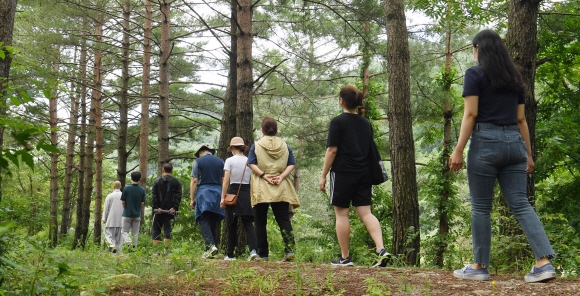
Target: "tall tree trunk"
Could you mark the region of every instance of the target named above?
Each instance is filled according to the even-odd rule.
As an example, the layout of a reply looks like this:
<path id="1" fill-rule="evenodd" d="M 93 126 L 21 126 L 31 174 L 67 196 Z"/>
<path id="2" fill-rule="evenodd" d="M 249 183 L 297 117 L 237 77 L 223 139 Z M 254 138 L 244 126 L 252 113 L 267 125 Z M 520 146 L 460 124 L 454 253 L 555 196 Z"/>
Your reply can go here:
<path id="1" fill-rule="evenodd" d="M 169 132 L 168 128 L 169 120 L 169 60 L 171 52 L 170 28 L 171 24 L 170 19 L 170 0 L 163 0 L 160 4 L 161 16 L 162 20 L 161 25 L 161 35 L 159 75 L 160 84 L 159 89 L 159 110 L 158 114 L 159 118 L 158 131 L 158 175 L 161 175 L 162 168 L 163 164 L 169 160 Z"/>
<path id="2" fill-rule="evenodd" d="M 237 4 L 237 0 L 231 0 L 230 36 L 229 64 L 227 85 L 224 100 L 219 143 L 218 147 L 217 156 L 223 159 L 227 159 L 227 148 L 231 139 L 236 136 L 236 119 L 237 97 L 237 51 L 237 33 L 238 29 L 237 24 L 237 12 L 238 8 Z M 251 143 L 246 143 L 247 145 L 251 145 Z"/>
<path id="3" fill-rule="evenodd" d="M 370 45 L 368 42 L 369 38 L 370 26 L 370 21 L 367 19 L 365 19 L 364 24 L 364 36 L 362 53 L 363 55 L 362 66 L 363 66 L 361 75 L 363 88 L 362 91 L 364 101 L 369 95 L 370 81 L 369 70 L 371 55 L 370 57 L 370 51 L 369 49 Z"/>
<path id="4" fill-rule="evenodd" d="M 75 236 L 73 242 L 72 248 L 75 249 L 80 245 L 84 249 L 83 228 L 83 214 L 84 203 L 86 199 L 84 196 L 85 194 L 85 181 L 87 174 L 85 170 L 86 156 L 87 123 L 87 65 L 87 43 L 85 38 L 81 38 L 80 78 L 81 92 L 80 94 L 81 122 L 79 140 L 79 162 L 78 167 L 79 171 L 78 180 L 78 192 L 76 210 L 76 219 Z M 88 25 L 87 16 L 83 17 L 83 33 L 87 36 L 89 32 L 86 32 Z"/>
<path id="5" fill-rule="evenodd" d="M 237 0 L 231 0 L 230 5 L 230 36 L 229 63 L 227 87 L 224 99 L 219 142 L 217 152 L 217 156 L 222 159 L 228 158 L 227 149 L 231 139 L 237 135 L 236 130 L 237 89 L 237 45 L 237 35 L 238 29 L 237 20 L 237 13 L 238 9 Z M 246 237 L 240 217 L 235 217 L 238 221 L 238 246 L 244 246 L 246 243 Z M 220 241 L 224 243 L 219 247 L 224 250 L 227 239 L 228 228 L 219 226 L 222 228 Z M 242 254 L 240 247 L 235 253 L 236 257 Z M 251 145 L 249 142 L 245 144 Z"/>
<path id="6" fill-rule="evenodd" d="M 439 244 L 436 253 L 436 265 L 443 268 L 444 260 L 444 255 L 448 247 L 447 238 L 449 231 L 448 202 L 450 197 L 451 187 L 451 173 L 448 164 L 448 160 L 450 155 L 451 143 L 451 121 L 452 117 L 451 102 L 451 95 L 450 91 L 452 82 L 451 79 L 446 79 L 451 77 L 452 52 L 451 45 L 451 29 L 448 27 L 446 31 L 445 54 L 445 80 L 444 90 L 445 90 L 443 119 L 444 123 L 444 131 L 443 144 L 441 156 L 441 176 L 444 185 L 440 191 L 440 197 L 438 206 L 439 224 Z"/>
<path id="7" fill-rule="evenodd" d="M 102 231 L 101 227 L 102 223 L 100 219 L 102 215 L 102 186 L 103 174 L 102 170 L 103 154 L 103 138 L 102 115 L 101 109 L 102 89 L 102 51 L 100 47 L 102 39 L 103 23 L 102 19 L 98 19 L 96 23 L 95 37 L 96 37 L 95 67 L 94 71 L 95 79 L 95 84 L 92 97 L 91 106 L 91 117 L 94 117 L 94 129 L 96 146 L 95 167 L 95 204 L 94 239 L 94 243 L 98 245 L 101 241 L 101 237 Z"/>
<path id="8" fill-rule="evenodd" d="M 392 175 L 393 221 L 393 248 L 394 254 L 404 254 L 406 261 L 412 265 L 419 265 L 420 238 L 418 197 L 416 181 L 416 174 L 410 98 L 410 75 L 408 37 L 405 19 L 404 4 L 402 0 L 384 0 L 386 28 L 388 37 L 387 44 L 387 67 L 389 99 L 388 104 L 388 117 L 390 132 L 391 158 L 391 170 L 396 173 Z"/>
<path id="9" fill-rule="evenodd" d="M 537 45 L 537 29 L 538 11 L 541 0 L 509 0 L 509 7 L 508 16 L 509 24 L 505 42 L 508 49 L 509 55 L 513 58 L 517 68 L 521 73 L 526 84 L 526 94 L 525 115 L 529 130 L 532 155 L 536 160 L 535 137 L 537 110 L 537 104 L 534 91 L 535 83 Z M 531 204 L 535 205 L 535 174 L 528 174 L 527 183 L 528 198 Z"/>
<path id="10" fill-rule="evenodd" d="M 238 97 L 236 111 L 237 116 L 236 125 L 237 135 L 243 138 L 245 143 L 254 143 L 253 131 L 253 105 L 252 100 L 253 88 L 252 65 L 252 44 L 253 40 L 252 31 L 252 0 L 238 0 L 237 20 L 239 25 L 238 29 L 237 46 L 238 50 L 237 61 L 237 67 L 238 71 L 237 78 Z"/>
<path id="11" fill-rule="evenodd" d="M 150 95 L 150 83 L 151 61 L 151 48 L 152 26 L 152 4 L 150 0 L 144 0 L 145 11 L 143 51 L 143 68 L 141 100 L 141 114 L 140 137 L 139 162 L 139 168 L 142 178 L 139 183 L 144 188 L 146 188 L 147 175 L 148 169 L 148 151 L 149 129 L 149 117 Z"/>
<path id="12" fill-rule="evenodd" d="M 79 97 L 78 92 L 82 86 L 80 81 L 78 79 L 80 75 L 78 73 L 74 82 L 77 92 L 72 93 L 70 96 L 71 102 L 71 107 L 69 117 L 67 142 L 65 166 L 65 172 L 63 188 L 63 201 L 62 216 L 60 230 L 60 235 L 66 235 L 70 224 L 71 191 L 73 178 L 75 149 L 79 110 Z M 86 48 L 81 53 L 80 61 L 86 63 Z M 76 63 L 77 52 L 78 47 L 75 47 L 75 65 Z"/>
<path id="13" fill-rule="evenodd" d="M 14 18 L 17 4 L 17 0 L 0 0 L 0 43 L 1 41 L 0 50 L 5 50 L 4 46 L 11 46 L 14 26 Z M 7 110 L 2 106 L 6 106 L 5 87 L 9 78 L 10 66 L 12 59 L 12 55 L 7 54 L 5 58 L 0 60 L 0 117 L 5 117 Z M 4 147 L 3 143 L 4 127 L 0 124 L 0 150 Z M 2 187 L 0 183 L 0 202 L 2 199 Z"/>
<path id="14" fill-rule="evenodd" d="M 122 57 L 121 82 L 121 93 L 119 101 L 119 125 L 118 130 L 117 153 L 118 160 L 117 163 L 117 180 L 120 181 L 123 187 L 125 186 L 127 171 L 127 157 L 128 159 L 127 144 L 128 118 L 128 105 L 129 71 L 129 52 L 130 42 L 129 38 L 130 34 L 130 17 L 131 13 L 130 0 L 125 0 L 122 7 L 123 11 L 123 22 Z"/>
<path id="15" fill-rule="evenodd" d="M 56 247 L 58 242 L 58 167 L 58 163 L 59 153 L 51 152 L 50 179 L 50 211 L 49 234 L 50 247 Z M 51 129 L 50 134 L 51 145 L 58 147 L 58 137 L 57 133 L 58 123 L 58 116 L 57 112 L 58 100 L 58 83 L 49 100 L 49 120 Z M 58 63 L 58 57 L 53 66 L 53 70 L 56 76 L 59 70 Z"/>

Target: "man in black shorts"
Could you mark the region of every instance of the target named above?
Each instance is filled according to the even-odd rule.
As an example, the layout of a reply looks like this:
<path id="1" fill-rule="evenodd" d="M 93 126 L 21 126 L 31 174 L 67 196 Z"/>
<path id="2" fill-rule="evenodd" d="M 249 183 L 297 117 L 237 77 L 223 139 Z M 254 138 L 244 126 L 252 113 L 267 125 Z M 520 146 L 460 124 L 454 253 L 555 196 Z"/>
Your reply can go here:
<path id="1" fill-rule="evenodd" d="M 173 165 L 167 162 L 163 167 L 162 176 L 154 181 L 152 189 L 152 198 L 153 218 L 152 233 L 153 245 L 156 246 L 160 242 L 161 232 L 161 227 L 163 227 L 164 237 L 164 250 L 166 255 L 168 254 L 168 250 L 171 238 L 172 223 L 179 208 L 182 196 L 182 185 L 180 181 L 172 176 Z M 168 213 L 161 213 L 161 210 L 168 210 Z"/>

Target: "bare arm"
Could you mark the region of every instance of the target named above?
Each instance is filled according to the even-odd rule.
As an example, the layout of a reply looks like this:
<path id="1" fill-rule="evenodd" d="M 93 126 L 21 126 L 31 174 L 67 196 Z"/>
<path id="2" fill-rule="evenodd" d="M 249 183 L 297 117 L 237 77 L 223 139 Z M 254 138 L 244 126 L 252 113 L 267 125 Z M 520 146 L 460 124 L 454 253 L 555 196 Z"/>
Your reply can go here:
<path id="1" fill-rule="evenodd" d="M 220 205 L 221 208 L 225 208 L 224 199 L 225 201 L 225 196 L 227 192 L 228 186 L 229 188 L 230 176 L 231 172 L 228 170 L 224 170 L 224 175 L 222 183 L 222 191 Z"/>
<path id="2" fill-rule="evenodd" d="M 195 204 L 195 193 L 197 188 L 198 182 L 198 178 L 193 177 L 191 178 L 190 187 L 190 204 L 191 208 L 194 208 Z"/>
<path id="3" fill-rule="evenodd" d="M 479 96 L 465 96 L 464 99 L 465 106 L 464 107 L 464 113 L 461 125 L 459 138 L 455 148 L 452 154 L 449 159 L 449 167 L 451 171 L 456 171 L 460 170 L 463 166 L 463 151 L 472 132 L 476 119 L 478 115 L 478 104 Z"/>
<path id="4" fill-rule="evenodd" d="M 337 152 L 337 147 L 335 146 L 331 146 L 327 148 L 325 155 L 324 160 L 321 177 L 319 184 L 319 189 L 324 192 L 326 192 L 326 177 L 335 159 Z"/>
<path id="5" fill-rule="evenodd" d="M 526 173 L 530 174 L 534 172 L 535 165 L 532 154 L 531 144 L 527 122 L 525 116 L 525 104 L 519 104 L 517 110 L 517 116 L 518 126 L 520 130 L 520 133 L 525 143 L 526 147 L 528 161 Z"/>

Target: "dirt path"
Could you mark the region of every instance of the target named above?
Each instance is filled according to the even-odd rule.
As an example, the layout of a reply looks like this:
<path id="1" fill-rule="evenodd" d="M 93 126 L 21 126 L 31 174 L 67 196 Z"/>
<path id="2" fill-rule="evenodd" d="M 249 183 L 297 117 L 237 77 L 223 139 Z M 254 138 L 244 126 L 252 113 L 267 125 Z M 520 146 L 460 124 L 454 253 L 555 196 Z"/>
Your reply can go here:
<path id="1" fill-rule="evenodd" d="M 529 284 L 524 281 L 522 276 L 492 275 L 492 281 L 483 282 L 456 279 L 450 271 L 403 268 L 384 268 L 376 269 L 364 267 L 349 267 L 335 268 L 329 265 L 298 263 L 259 263 L 241 262 L 229 263 L 222 260 L 213 260 L 193 267 L 191 271 L 179 271 L 168 277 L 156 277 L 155 274 L 131 284 L 122 284 L 110 291 L 110 295 L 447 295 L 580 295 L 580 278 L 574 280 L 559 278 L 548 283 Z"/>

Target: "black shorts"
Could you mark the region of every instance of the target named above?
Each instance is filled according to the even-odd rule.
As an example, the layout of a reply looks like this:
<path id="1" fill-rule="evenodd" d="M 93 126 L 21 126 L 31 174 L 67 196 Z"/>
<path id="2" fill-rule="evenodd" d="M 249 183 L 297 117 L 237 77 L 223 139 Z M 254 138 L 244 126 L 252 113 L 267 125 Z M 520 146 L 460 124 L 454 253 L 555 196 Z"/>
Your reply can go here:
<path id="1" fill-rule="evenodd" d="M 160 214 L 154 214 L 152 229 L 152 240 L 160 240 L 161 231 L 161 227 L 163 226 L 164 238 L 167 239 L 171 239 L 172 225 L 173 219 L 174 221 L 174 216 L 166 213 Z"/>
<path id="2" fill-rule="evenodd" d="M 363 206 L 370 206 L 372 203 L 372 187 L 370 175 L 367 173 L 356 173 L 338 172 L 330 171 L 330 201 L 331 205 L 343 208 L 349 208 L 351 203 L 354 207 Z"/>

